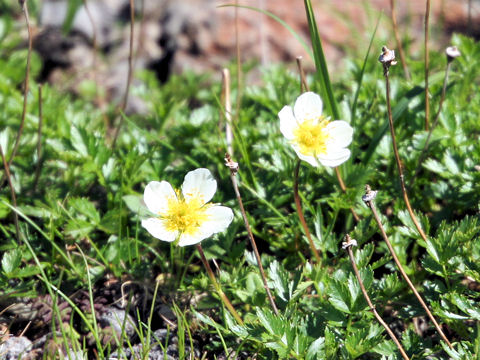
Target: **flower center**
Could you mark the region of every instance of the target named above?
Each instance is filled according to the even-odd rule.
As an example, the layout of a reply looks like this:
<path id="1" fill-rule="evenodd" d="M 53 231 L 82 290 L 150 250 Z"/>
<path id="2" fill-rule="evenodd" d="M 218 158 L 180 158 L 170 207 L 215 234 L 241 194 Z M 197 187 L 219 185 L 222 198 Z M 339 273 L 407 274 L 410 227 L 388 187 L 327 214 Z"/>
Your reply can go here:
<path id="1" fill-rule="evenodd" d="M 186 200 L 177 190 L 177 198 L 172 198 L 168 200 L 168 209 L 161 217 L 165 222 L 165 226 L 168 231 L 179 231 L 179 233 L 185 233 L 191 235 L 195 233 L 198 229 L 210 216 L 205 211 L 211 206 L 208 204 L 204 204 L 200 196 L 193 196 Z"/>
<path id="2" fill-rule="evenodd" d="M 329 122 L 324 117 L 320 117 L 320 119 L 306 120 L 293 131 L 295 139 L 293 140 L 299 147 L 301 153 L 306 156 L 314 156 L 326 153 L 326 142 L 329 136 L 324 130 Z"/>

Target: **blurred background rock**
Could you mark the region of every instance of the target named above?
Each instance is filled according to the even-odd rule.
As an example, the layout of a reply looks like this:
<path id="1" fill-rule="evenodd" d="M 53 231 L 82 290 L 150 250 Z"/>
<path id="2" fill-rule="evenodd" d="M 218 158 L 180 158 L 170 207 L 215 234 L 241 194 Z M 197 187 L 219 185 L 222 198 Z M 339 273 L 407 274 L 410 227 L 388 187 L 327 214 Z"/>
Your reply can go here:
<path id="1" fill-rule="evenodd" d="M 313 65 L 301 44 L 280 24 L 262 13 L 245 8 L 221 7 L 225 3 L 235 3 L 215 0 L 135 0 L 134 49 L 134 69 L 152 69 L 162 83 L 172 74 L 190 70 L 197 72 L 216 71 L 235 60 L 236 50 L 235 12 L 238 12 L 238 38 L 242 62 L 257 61 L 263 65 L 281 62 L 293 64 L 298 54 L 304 57 L 307 69 L 312 69 Z M 103 91 L 107 102 L 120 102 L 124 92 L 128 68 L 130 25 L 130 8 L 128 0 L 69 0 L 47 0 L 36 3 L 36 16 L 32 16 L 34 31 L 34 47 L 44 63 L 38 80 L 58 84 L 74 92 L 84 80 L 94 81 Z M 390 17 L 390 0 L 318 0 L 313 2 L 326 56 L 332 69 L 342 69 L 342 60 L 348 51 L 364 53 L 380 10 L 384 13 L 378 35 L 379 39 L 388 39 L 391 48 L 395 48 Z M 432 1 L 431 14 L 432 50 L 444 48 L 452 32 L 460 32 L 480 38 L 480 0 L 443 0 Z M 402 39 L 406 39 L 411 56 L 420 60 L 423 40 L 425 1 L 396 1 L 397 18 Z M 290 26 L 304 39 L 309 39 L 303 0 L 239 0 L 238 4 L 272 12 Z M 130 96 L 126 113 L 141 113 L 145 111 L 140 99 Z M 19 6 L 10 9 L 21 23 L 23 20 Z M 75 1 L 77 5 L 69 22 L 69 9 Z M 133 86 L 139 82 L 134 79 Z"/>

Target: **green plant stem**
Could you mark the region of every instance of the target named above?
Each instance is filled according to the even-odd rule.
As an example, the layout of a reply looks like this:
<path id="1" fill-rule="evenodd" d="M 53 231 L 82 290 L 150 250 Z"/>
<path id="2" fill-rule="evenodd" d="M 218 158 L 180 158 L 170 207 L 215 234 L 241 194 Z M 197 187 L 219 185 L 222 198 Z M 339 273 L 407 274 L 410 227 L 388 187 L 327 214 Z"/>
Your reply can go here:
<path id="1" fill-rule="evenodd" d="M 91 278 L 89 266 L 86 258 L 84 253 L 78 244 L 75 244 L 75 245 L 80 253 L 84 262 L 86 272 L 87 280 L 88 291 L 89 297 L 90 309 L 92 316 L 93 329 L 97 334 L 99 330 L 95 313 L 94 300 L 92 286 L 92 280 Z"/>
<path id="2" fill-rule="evenodd" d="M 237 199 L 247 232 L 249 240 L 254 252 L 257 262 L 258 267 L 263 281 L 264 288 L 266 292 L 271 306 L 276 315 L 280 314 L 279 313 L 268 285 L 266 277 L 259 252 L 250 226 L 239 190 L 238 185 L 236 178 L 236 170 L 230 167 L 230 176 L 232 183 Z M 227 152 L 226 159 L 231 161 L 230 155 Z"/>
<path id="3" fill-rule="evenodd" d="M 363 295 L 375 317 L 380 324 L 384 327 L 388 334 L 394 342 L 399 350 L 402 356 L 405 360 L 409 360 L 409 358 L 398 339 L 393 332 L 382 318 L 378 313 L 369 296 L 366 290 L 362 280 L 358 269 L 356 264 L 352 249 L 352 246 L 348 246 L 346 250 L 347 250 L 355 275 L 358 281 Z"/>
<path id="4" fill-rule="evenodd" d="M 453 348 L 451 344 L 441 329 L 439 325 L 433 315 L 428 308 L 428 307 L 404 270 L 401 263 L 396 254 L 393 247 L 390 242 L 382 224 L 372 199 L 364 202 L 371 210 L 377 224 L 380 230 L 382 236 L 391 254 L 393 259 L 397 266 L 402 276 L 414 294 L 418 301 L 424 309 L 434 325 L 443 340 L 447 343 L 450 348 Z"/>
<path id="5" fill-rule="evenodd" d="M 35 176 L 33 184 L 33 188 L 32 192 L 35 193 L 36 187 L 37 187 L 40 175 L 42 160 L 41 162 L 42 140 L 41 142 L 42 137 L 43 115 L 42 105 L 43 101 L 42 94 L 42 86 L 40 83 L 38 86 L 38 113 L 39 121 L 38 119 L 37 142 L 37 148 L 36 146 L 37 154 L 37 162 L 35 172 Z"/>
<path id="6" fill-rule="evenodd" d="M 196 247 L 200 255 L 200 257 L 206 269 L 208 275 L 210 279 L 222 301 L 232 315 L 240 325 L 244 325 L 243 321 L 235 309 L 230 301 L 225 294 L 216 280 L 215 276 L 206 258 L 202 247 L 199 242 Z"/>
<path id="7" fill-rule="evenodd" d="M 425 37 L 424 41 L 425 55 L 424 67 L 425 77 L 425 130 L 429 130 L 430 107 L 429 100 L 429 48 L 428 44 L 429 40 L 429 27 L 430 5 L 430 0 L 426 0 L 425 24 Z"/>
<path id="8" fill-rule="evenodd" d="M 160 283 L 157 278 L 156 280 L 155 278 L 155 287 L 151 306 L 150 311 L 147 322 L 147 328 L 146 345 L 145 349 L 150 349 L 150 342 L 152 337 L 150 333 L 152 332 L 151 327 L 153 316 L 155 312 L 155 305 L 158 293 L 158 290 Z"/>
<path id="9" fill-rule="evenodd" d="M 30 243 L 29 244 L 28 238 L 25 238 L 25 242 L 31 254 L 33 259 L 39 270 L 40 274 L 41 275 L 37 275 L 44 283 L 50 296 L 52 300 L 52 312 L 57 315 L 59 323 L 61 323 L 61 316 L 58 309 L 56 301 L 53 300 L 57 298 L 55 297 L 54 291 L 64 299 L 72 308 L 79 316 L 84 322 L 85 325 L 93 336 L 95 340 L 97 347 L 100 351 L 100 355 L 99 358 L 104 358 L 103 353 L 103 346 L 101 345 L 101 341 L 99 337 L 99 333 L 95 331 L 90 322 L 85 315 L 71 299 L 59 289 L 54 285 L 50 282 L 40 261 Z"/>
<path id="10" fill-rule="evenodd" d="M 129 0 L 130 12 L 130 36 L 129 45 L 128 66 L 128 70 L 126 87 L 121 107 L 121 112 L 124 113 L 127 106 L 128 100 L 129 91 L 132 79 L 133 67 L 133 47 L 134 35 L 135 15 L 134 0 Z M 116 128 L 112 144 L 112 148 L 115 148 L 116 144 L 122 125 L 123 125 L 124 117 L 120 116 L 119 122 Z"/>
<path id="11" fill-rule="evenodd" d="M 391 106 L 390 99 L 390 94 L 389 73 L 388 69 L 384 72 L 386 83 L 386 97 L 389 123 L 392 140 L 392 144 L 396 161 L 400 182 L 402 194 L 408 211 L 411 218 L 414 223 L 417 230 L 424 241 L 427 241 L 427 237 L 420 225 L 416 217 L 410 204 L 405 184 L 403 171 L 401 162 L 396 141 L 393 119 Z"/>
<path id="12" fill-rule="evenodd" d="M 298 190 L 298 181 L 300 165 L 300 160 L 298 159 L 295 167 L 294 176 L 294 184 L 293 189 L 294 195 L 294 199 L 298 216 L 307 238 L 312 252 L 318 264 L 321 264 L 322 260 L 316 248 L 305 220 L 302 208 L 301 201 Z"/>
<path id="13" fill-rule="evenodd" d="M 336 169 L 335 170 L 336 176 L 339 183 L 341 189 L 343 193 L 346 193 L 346 187 L 343 180 L 338 166 L 334 168 Z M 360 218 L 353 208 L 354 207 L 350 207 L 350 210 L 355 220 L 358 222 L 360 221 Z"/>
<path id="14" fill-rule="evenodd" d="M 411 188 L 413 185 L 414 181 L 420 170 L 422 164 L 428 151 L 429 142 L 431 138 L 433 131 L 438 124 L 439 118 L 446 95 L 446 91 L 447 87 L 449 73 L 451 65 L 451 61 L 447 61 L 447 65 L 444 78 L 441 96 L 439 103 L 439 107 L 432 124 L 429 129 L 428 135 L 418 161 L 417 166 L 409 186 Z"/>
<path id="15" fill-rule="evenodd" d="M 398 51 L 402 65 L 403 70 L 407 81 L 411 81 L 411 76 L 409 71 L 408 68 L 405 57 L 401 40 L 399 35 L 396 15 L 395 4 L 395 0 L 391 0 L 390 2 L 391 8 L 391 16 L 393 28 L 394 35 L 396 40 L 397 46 Z"/>
<path id="16" fill-rule="evenodd" d="M 11 176 L 8 163 L 2 147 L 0 144 L 0 154 L 3 164 L 5 171 L 5 175 L 9 185 L 11 192 L 12 203 L 14 208 L 16 209 L 17 208 L 17 204 L 15 190 L 13 186 L 13 184 L 11 180 Z M 21 241 L 21 237 L 17 212 L 14 211 L 14 223 L 15 225 L 17 242 L 20 243 Z"/>

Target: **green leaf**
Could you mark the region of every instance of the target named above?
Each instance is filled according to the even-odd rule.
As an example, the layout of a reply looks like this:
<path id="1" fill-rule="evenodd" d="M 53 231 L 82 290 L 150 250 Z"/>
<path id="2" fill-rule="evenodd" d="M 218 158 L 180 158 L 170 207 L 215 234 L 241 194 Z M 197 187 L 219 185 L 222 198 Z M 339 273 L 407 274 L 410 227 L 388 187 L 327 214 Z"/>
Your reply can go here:
<path id="1" fill-rule="evenodd" d="M 125 203 L 129 209 L 131 211 L 136 214 L 137 214 L 141 217 L 145 217 L 152 216 L 152 215 L 148 210 L 145 205 L 143 201 L 143 197 L 140 195 L 124 195 L 122 198 Z"/>
<path id="2" fill-rule="evenodd" d="M 365 324 L 356 324 L 356 327 L 352 329 L 350 333 L 346 335 L 345 343 L 345 347 L 350 355 L 354 358 L 356 358 L 370 351 L 384 339 L 380 336 L 384 328 L 379 325 L 373 324 L 369 326 Z"/>
<path id="3" fill-rule="evenodd" d="M 457 293 L 449 293 L 449 297 L 454 304 L 461 310 L 472 318 L 476 320 L 480 320 L 480 310 L 478 306 L 478 303 L 473 301 L 469 299 L 464 296 Z"/>
<path id="4" fill-rule="evenodd" d="M 86 220 L 79 219 L 75 219 L 73 220 L 69 220 L 65 227 L 65 234 L 73 238 L 83 238 L 89 235 L 90 233 L 91 232 L 95 230 L 95 226 L 93 224 Z"/>
<path id="5" fill-rule="evenodd" d="M 340 119 L 340 115 L 338 109 L 335 97 L 332 89 L 326 59 L 324 54 L 321 40 L 312 5 L 310 0 L 304 0 L 309 29 L 313 50 L 314 58 L 316 69 L 316 76 L 321 88 L 321 92 L 320 93 L 325 102 L 327 112 L 335 119 Z"/>
<path id="6" fill-rule="evenodd" d="M 87 136 L 86 132 L 82 129 L 77 128 L 76 126 L 72 125 L 70 134 L 71 138 L 72 145 L 77 152 L 84 157 L 88 157 L 88 143 Z"/>
<path id="7" fill-rule="evenodd" d="M 355 127 L 356 113 L 357 104 L 360 92 L 362 85 L 363 78 L 364 76 L 367 63 L 370 53 L 371 49 L 380 21 L 382 13 L 379 13 L 375 27 L 370 39 L 366 54 L 364 59 L 358 80 L 357 88 L 355 93 L 353 102 L 351 110 L 351 118 L 350 122 L 352 127 Z"/>
<path id="8" fill-rule="evenodd" d="M 2 269 L 6 274 L 7 276 L 17 270 L 21 263 L 22 255 L 22 251 L 21 253 L 20 249 L 16 248 L 16 249 L 8 251 L 3 255 L 1 263 L 2 265 Z"/>
<path id="9" fill-rule="evenodd" d="M 85 198 L 71 198 L 69 201 L 69 205 L 79 213 L 83 215 L 90 221 L 92 226 L 98 225 L 100 222 L 100 216 L 95 206 L 92 202 Z"/>
<path id="10" fill-rule="evenodd" d="M 291 300 L 298 285 L 302 274 L 298 270 L 293 273 L 294 277 L 290 281 L 290 273 L 285 270 L 279 262 L 275 260 L 270 265 L 270 269 L 269 276 L 271 280 L 272 284 L 270 286 L 273 288 L 280 299 L 287 303 Z"/>
<path id="11" fill-rule="evenodd" d="M 320 337 L 312 342 L 309 347 L 306 356 L 306 360 L 318 360 L 322 359 L 322 356 L 324 351 L 325 343 L 325 339 L 324 337 Z"/>
<path id="12" fill-rule="evenodd" d="M 416 86 L 405 94 L 405 95 L 394 107 L 392 111 L 393 120 L 396 127 L 399 125 L 397 121 L 398 119 L 408 107 L 409 103 L 416 97 L 420 94 L 424 94 L 424 90 L 422 87 Z M 389 128 L 389 122 L 386 116 L 383 125 L 378 127 L 376 132 L 370 141 L 362 161 L 364 164 L 368 164 L 372 156 L 380 142 L 385 135 Z"/>
<path id="13" fill-rule="evenodd" d="M 72 28 L 73 23 L 75 18 L 75 16 L 78 10 L 82 5 L 82 0 L 69 0 L 67 3 L 67 10 L 66 14 L 62 28 L 62 30 L 64 34 L 68 34 Z"/>
<path id="14" fill-rule="evenodd" d="M 448 149 L 444 155 L 444 162 L 447 169 L 451 174 L 451 175 L 455 175 L 459 174 L 460 170 L 456 160 L 454 158 L 449 150 Z"/>
<path id="15" fill-rule="evenodd" d="M 282 336 L 284 329 L 282 319 L 273 314 L 270 310 L 266 309 L 263 310 L 257 306 L 256 311 L 258 318 L 265 329 L 272 335 Z"/>
<path id="16" fill-rule="evenodd" d="M 350 273 L 348 280 L 348 285 L 350 292 L 352 300 L 352 311 L 360 311 L 366 308 L 368 305 L 361 291 L 360 285 L 357 279 L 353 273 Z M 368 266 L 367 268 L 359 269 L 360 276 L 367 292 L 370 288 L 373 282 L 373 272 Z"/>
<path id="17" fill-rule="evenodd" d="M 376 345 L 373 349 L 374 352 L 384 356 L 389 356 L 393 357 L 394 356 L 398 353 L 398 349 L 393 341 L 387 340 L 384 341 Z"/>
<path id="18" fill-rule="evenodd" d="M 337 309 L 343 312 L 347 313 L 351 313 L 351 308 L 352 300 L 351 296 L 350 291 L 345 283 L 339 281 L 334 279 L 332 279 L 329 285 L 329 291 L 328 291 L 330 303 Z"/>

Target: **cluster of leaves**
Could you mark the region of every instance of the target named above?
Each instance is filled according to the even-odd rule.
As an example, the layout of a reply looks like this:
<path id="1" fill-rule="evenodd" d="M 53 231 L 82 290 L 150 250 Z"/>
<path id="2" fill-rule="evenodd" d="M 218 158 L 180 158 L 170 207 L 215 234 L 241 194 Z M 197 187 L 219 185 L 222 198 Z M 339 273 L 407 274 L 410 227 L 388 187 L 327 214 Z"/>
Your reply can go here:
<path id="1" fill-rule="evenodd" d="M 265 71 L 262 85 L 244 89 L 234 128 L 234 160 L 240 162 L 240 188 L 280 314 L 276 316 L 269 307 L 254 258 L 247 245 L 245 231 L 223 159 L 226 147 L 218 96 L 221 86 L 205 75 L 186 74 L 173 77 L 161 87 L 150 73 L 143 74 L 143 86 L 135 89 L 137 95 L 143 96 L 152 112 L 147 117 L 127 117 L 115 149 L 110 146 L 105 114 L 83 99 L 61 94 L 46 84 L 43 88 L 42 130 L 39 134 L 38 84 L 31 82 L 25 128 L 18 152 L 10 168 L 18 206 L 14 211 L 8 185 L 0 190 L 1 269 L 0 278 L 1 298 L 37 295 L 53 287 L 68 295 L 88 284 L 101 284 L 107 275 L 141 281 L 147 287 L 155 287 L 149 280 L 160 274 L 165 283 L 164 298 L 177 301 L 187 294 L 204 293 L 193 309 L 186 305 L 181 311 L 175 306 L 179 324 L 217 338 L 204 346 L 210 353 L 244 351 L 264 359 L 286 358 L 311 359 L 400 358 L 397 349 L 371 314 L 340 243 L 347 232 L 359 241 L 355 256 L 367 291 L 412 358 L 446 359 L 471 359 L 480 356 L 479 298 L 480 258 L 478 207 L 480 198 L 479 99 L 480 46 L 471 39 L 456 35 L 452 41 L 463 53 L 454 64 L 438 127 L 434 131 L 426 160 L 416 169 L 428 134 L 424 129 L 423 77 L 420 64 L 412 64 L 412 82 L 402 80 L 400 67 L 391 69 L 393 114 L 412 203 L 430 237 L 427 242 L 422 241 L 404 209 L 388 129 L 382 68 L 371 55 L 365 65 L 352 61 L 336 96 L 343 119 L 350 121 L 355 130 L 351 159 L 340 168 L 348 189 L 343 194 L 331 169 L 315 169 L 303 164 L 300 173 L 301 194 L 305 213 L 322 258 L 322 265 L 310 265 L 308 244 L 296 215 L 292 193 L 295 155 L 279 132 L 277 113 L 286 104 L 291 104 L 299 93 L 298 77 L 283 67 L 273 67 Z M 214 200 L 235 209 L 237 216 L 227 232 L 203 242 L 208 257 L 219 259 L 221 286 L 246 321 L 244 326 L 235 323 L 228 313 L 217 311 L 219 300 L 215 297 L 193 249 L 176 249 L 152 239 L 138 224 L 144 213 L 140 198 L 147 181 L 164 179 L 179 187 L 186 172 L 199 167 L 209 168 L 220 184 Z M 0 144 L 8 160 L 11 156 L 22 110 L 23 98 L 20 85 L 23 79 L 25 52 L 16 49 L 20 41 L 8 16 L 0 20 Z M 360 200 L 366 182 L 379 192 L 376 202 L 388 235 L 404 266 L 454 343 L 453 350 L 441 344 L 431 325 L 421 333 L 411 320 L 425 315 L 398 274 L 369 211 Z M 433 110 L 438 106 L 445 59 L 433 56 L 431 87 Z M 40 71 L 40 61 L 33 57 L 32 78 Z M 18 241 L 13 216 L 19 215 L 21 236 Z M 348 208 L 353 207 L 363 220 L 356 224 Z M 325 91 L 317 81 L 311 81 L 314 90 Z"/>

